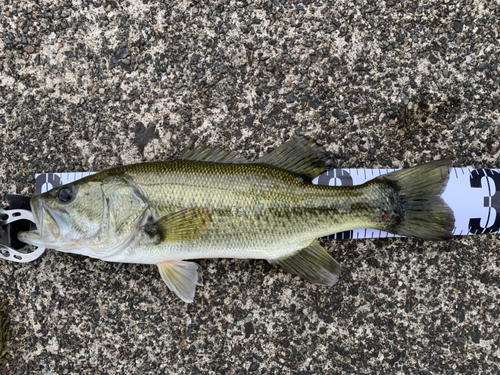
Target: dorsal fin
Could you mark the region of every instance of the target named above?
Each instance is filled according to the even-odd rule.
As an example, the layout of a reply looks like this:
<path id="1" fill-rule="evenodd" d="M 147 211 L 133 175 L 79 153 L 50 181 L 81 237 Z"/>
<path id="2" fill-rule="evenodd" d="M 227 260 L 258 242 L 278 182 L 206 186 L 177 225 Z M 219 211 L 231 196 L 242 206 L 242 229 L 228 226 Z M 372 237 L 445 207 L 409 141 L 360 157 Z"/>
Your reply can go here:
<path id="1" fill-rule="evenodd" d="M 218 148 L 207 146 L 203 147 L 198 147 L 192 150 L 188 150 L 181 155 L 179 159 L 198 161 L 203 161 L 223 163 L 236 163 L 234 164 L 243 163 L 248 163 L 249 161 L 244 158 L 240 155 L 236 153 Z"/>
<path id="2" fill-rule="evenodd" d="M 326 156 L 322 149 L 310 138 L 300 138 L 289 141 L 272 152 L 254 162 L 272 165 L 300 175 L 306 176 L 312 179 L 326 171 Z"/>

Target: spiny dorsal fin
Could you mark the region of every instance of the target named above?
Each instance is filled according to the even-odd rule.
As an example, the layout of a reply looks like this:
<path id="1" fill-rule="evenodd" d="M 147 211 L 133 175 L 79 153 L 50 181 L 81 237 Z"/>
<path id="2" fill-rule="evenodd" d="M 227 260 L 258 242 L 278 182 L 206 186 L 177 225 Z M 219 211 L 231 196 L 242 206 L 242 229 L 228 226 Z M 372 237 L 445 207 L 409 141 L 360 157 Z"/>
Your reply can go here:
<path id="1" fill-rule="evenodd" d="M 193 302 L 196 285 L 201 285 L 201 269 L 197 263 L 175 260 L 173 261 L 169 261 L 161 262 L 157 264 L 160 274 L 164 282 L 166 283 L 170 290 L 177 294 L 182 300 L 189 303 Z"/>
<path id="2" fill-rule="evenodd" d="M 193 207 L 195 208 L 186 209 L 175 212 L 165 216 L 154 222 L 149 222 L 144 225 L 143 229 L 150 237 L 154 238 L 156 244 L 160 244 L 187 241 L 193 241 L 202 237 L 208 229 L 211 223 L 211 216 L 208 210 L 203 207 Z"/>
<path id="3" fill-rule="evenodd" d="M 315 284 L 331 286 L 338 282 L 341 270 L 340 266 L 315 239 L 308 247 L 302 249 L 291 255 L 275 259 L 267 260 L 274 265 L 278 265 L 292 273 L 298 275 Z"/>
<path id="4" fill-rule="evenodd" d="M 327 157 L 321 148 L 310 138 L 299 138 L 286 143 L 269 154 L 254 162 L 272 165 L 300 175 L 306 176 L 312 179 L 325 172 L 326 168 L 325 164 Z"/>
<path id="5" fill-rule="evenodd" d="M 203 147 L 198 147 L 192 150 L 189 150 L 183 153 L 179 158 L 184 160 L 203 161 L 223 163 L 248 163 L 249 161 L 244 158 L 240 155 L 234 152 L 228 151 L 218 148 L 207 146 Z"/>

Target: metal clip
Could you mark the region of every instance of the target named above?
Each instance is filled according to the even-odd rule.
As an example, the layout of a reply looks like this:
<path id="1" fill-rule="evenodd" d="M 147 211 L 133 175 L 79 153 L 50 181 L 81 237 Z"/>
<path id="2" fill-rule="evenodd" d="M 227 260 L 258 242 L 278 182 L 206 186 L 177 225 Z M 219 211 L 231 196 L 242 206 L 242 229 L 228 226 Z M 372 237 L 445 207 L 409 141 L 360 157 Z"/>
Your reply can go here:
<path id="1" fill-rule="evenodd" d="M 20 252 L 6 245 L 0 244 L 0 259 L 8 260 L 20 263 L 30 262 L 40 257 L 45 251 L 45 247 L 38 247 L 35 251 L 28 253 Z M 20 220 L 27 220 L 34 223 L 33 215 L 31 211 L 26 210 L 22 209 L 16 209 L 8 210 L 0 209 L 0 227 L 11 223 Z"/>

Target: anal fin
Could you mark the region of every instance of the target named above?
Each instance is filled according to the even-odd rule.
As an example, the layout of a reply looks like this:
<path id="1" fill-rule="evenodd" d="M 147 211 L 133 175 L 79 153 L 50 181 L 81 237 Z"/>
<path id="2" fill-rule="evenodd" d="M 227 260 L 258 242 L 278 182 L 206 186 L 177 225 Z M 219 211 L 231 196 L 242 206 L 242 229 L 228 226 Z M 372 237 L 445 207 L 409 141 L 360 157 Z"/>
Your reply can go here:
<path id="1" fill-rule="evenodd" d="M 331 286 L 338 282 L 341 270 L 340 265 L 334 260 L 318 242 L 316 239 L 309 246 L 300 250 L 294 254 L 275 259 L 268 260 L 271 264 L 280 266 L 286 270 L 307 280 L 315 284 L 327 286 Z"/>
<path id="2" fill-rule="evenodd" d="M 180 260 L 173 261 L 165 261 L 157 264 L 160 274 L 164 282 L 166 283 L 170 290 L 177 294 L 179 298 L 188 303 L 193 302 L 196 285 L 201 285 L 201 270 L 198 264 L 192 262 L 188 262 Z"/>

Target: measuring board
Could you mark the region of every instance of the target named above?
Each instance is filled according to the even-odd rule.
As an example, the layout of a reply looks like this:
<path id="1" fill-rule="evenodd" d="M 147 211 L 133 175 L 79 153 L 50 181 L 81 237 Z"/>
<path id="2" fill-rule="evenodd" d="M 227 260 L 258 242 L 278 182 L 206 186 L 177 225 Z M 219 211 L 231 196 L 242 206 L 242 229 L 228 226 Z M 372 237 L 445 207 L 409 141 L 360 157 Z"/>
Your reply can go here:
<path id="1" fill-rule="evenodd" d="M 455 222 L 454 235 L 469 235 L 487 233 L 498 233 L 500 229 L 500 170 L 488 169 L 476 169 L 470 168 L 451 168 L 450 179 L 442 197 L 455 214 Z M 349 186 L 358 185 L 377 177 L 397 170 L 398 169 L 331 169 L 313 180 L 314 184 L 334 186 Z M 40 194 L 54 188 L 80 179 L 97 172 L 80 172 L 76 173 L 50 173 L 36 175 L 36 195 Z M 397 237 L 397 235 L 373 229 L 362 228 L 334 234 L 328 238 L 341 239 L 351 239 Z"/>

